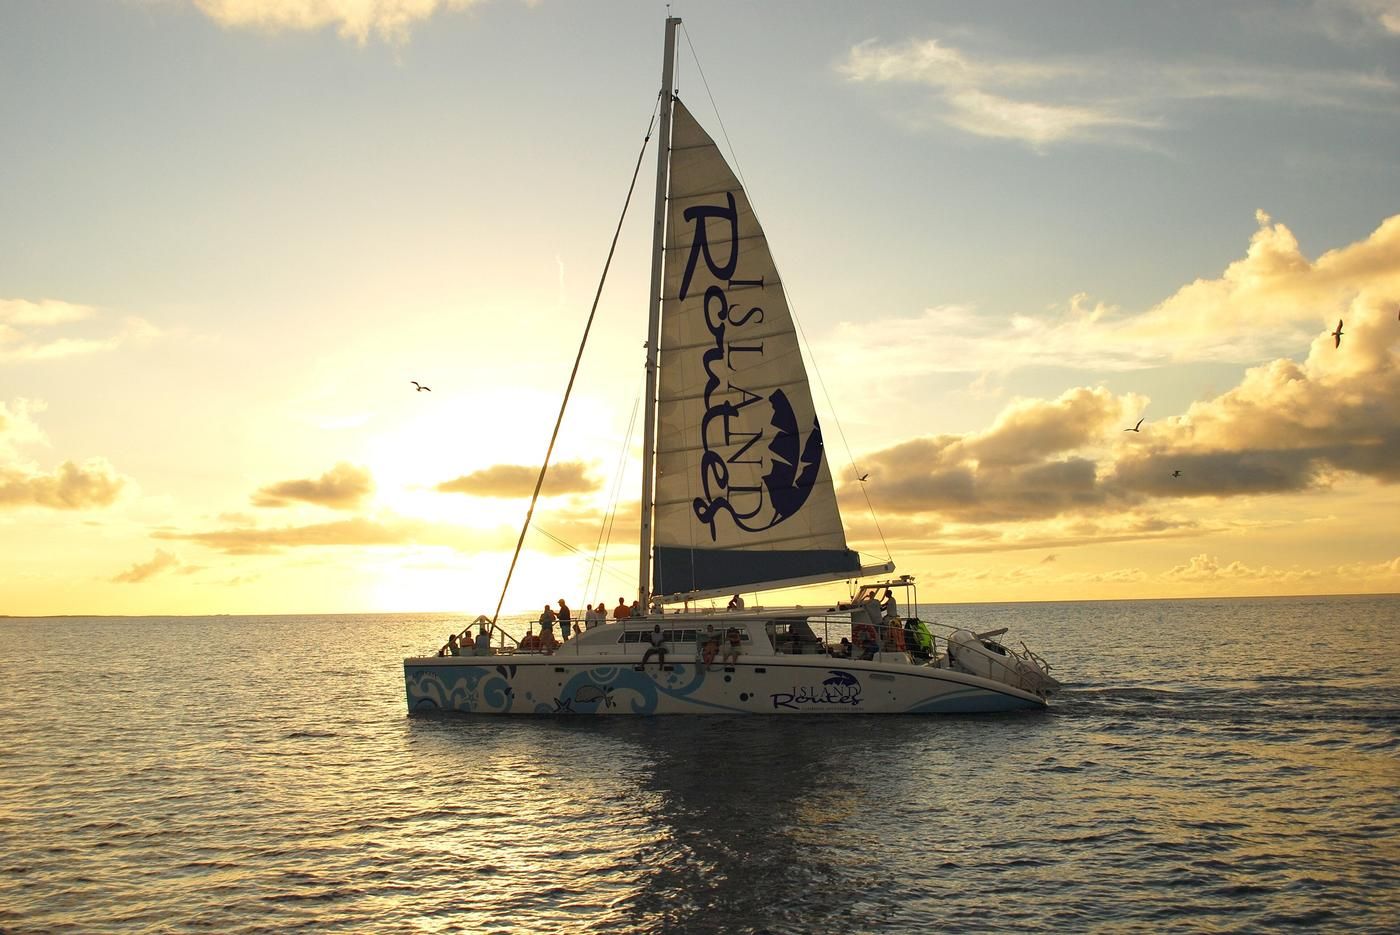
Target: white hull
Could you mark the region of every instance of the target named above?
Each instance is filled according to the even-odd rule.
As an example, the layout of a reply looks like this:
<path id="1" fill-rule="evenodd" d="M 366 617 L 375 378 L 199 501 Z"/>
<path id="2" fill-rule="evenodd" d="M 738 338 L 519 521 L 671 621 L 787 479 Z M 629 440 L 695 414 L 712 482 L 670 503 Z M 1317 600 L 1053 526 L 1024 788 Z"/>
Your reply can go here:
<path id="1" fill-rule="evenodd" d="M 411 658 L 403 661 L 409 712 L 453 711 L 494 714 L 589 714 L 612 715 L 695 714 L 859 714 L 980 713 L 1046 708 L 1045 699 L 997 681 L 962 672 L 904 662 L 850 660 L 817 655 L 780 655 L 742 658 L 737 664 L 705 666 L 690 659 L 639 667 L 640 658 L 562 653 L 551 656 L 517 654 L 496 656 Z"/>

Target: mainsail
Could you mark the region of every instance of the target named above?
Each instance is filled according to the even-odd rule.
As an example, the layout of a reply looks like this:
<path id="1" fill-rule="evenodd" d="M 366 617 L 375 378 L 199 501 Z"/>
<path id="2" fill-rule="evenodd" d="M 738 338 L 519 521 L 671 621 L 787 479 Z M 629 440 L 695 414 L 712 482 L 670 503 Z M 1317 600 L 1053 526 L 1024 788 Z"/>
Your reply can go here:
<path id="1" fill-rule="evenodd" d="M 780 582 L 836 580 L 860 573 L 858 555 L 847 547 L 817 419 L 789 308 L 761 227 L 740 184 L 712 140 L 680 102 L 674 100 L 664 261 L 657 412 L 653 594 L 721 593 Z"/>

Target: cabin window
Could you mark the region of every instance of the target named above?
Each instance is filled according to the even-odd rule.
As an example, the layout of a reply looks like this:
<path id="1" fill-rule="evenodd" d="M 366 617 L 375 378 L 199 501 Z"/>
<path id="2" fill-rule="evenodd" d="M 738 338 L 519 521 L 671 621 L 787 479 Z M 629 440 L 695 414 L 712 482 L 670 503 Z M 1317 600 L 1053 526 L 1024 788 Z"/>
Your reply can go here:
<path id="1" fill-rule="evenodd" d="M 661 631 L 664 640 L 668 643 L 695 643 L 698 638 L 702 637 L 705 631 L 689 628 L 687 629 L 667 629 Z M 617 639 L 618 644 L 628 644 L 649 643 L 650 630 L 632 630 L 620 634 Z M 727 641 L 727 630 L 716 629 L 713 634 L 722 642 Z M 741 643 L 746 643 L 750 641 L 749 634 L 744 630 L 740 630 Z"/>

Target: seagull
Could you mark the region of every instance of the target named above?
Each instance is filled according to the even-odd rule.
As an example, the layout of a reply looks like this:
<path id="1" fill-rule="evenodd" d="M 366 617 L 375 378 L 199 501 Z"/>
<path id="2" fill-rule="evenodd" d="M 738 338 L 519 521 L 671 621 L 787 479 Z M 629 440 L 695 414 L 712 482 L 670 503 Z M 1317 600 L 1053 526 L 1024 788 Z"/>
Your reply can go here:
<path id="1" fill-rule="evenodd" d="M 1337 329 L 1332 334 L 1335 340 L 1335 347 L 1339 348 L 1340 344 L 1340 339 L 1344 332 L 1342 331 L 1343 321 L 1339 319 Z"/>
<path id="2" fill-rule="evenodd" d="M 416 388 L 417 392 L 427 391 L 431 392 L 431 388 L 420 384 L 416 381 L 410 381 Z"/>
<path id="3" fill-rule="evenodd" d="M 1171 475 L 1173 477 L 1177 477 L 1181 476 L 1181 472 L 1178 468 L 1178 470 L 1174 470 Z"/>
<path id="4" fill-rule="evenodd" d="M 1145 418 L 1145 417 L 1139 419 L 1135 426 L 1131 428 L 1126 428 L 1122 431 L 1129 432 L 1140 432 L 1140 427 Z"/>

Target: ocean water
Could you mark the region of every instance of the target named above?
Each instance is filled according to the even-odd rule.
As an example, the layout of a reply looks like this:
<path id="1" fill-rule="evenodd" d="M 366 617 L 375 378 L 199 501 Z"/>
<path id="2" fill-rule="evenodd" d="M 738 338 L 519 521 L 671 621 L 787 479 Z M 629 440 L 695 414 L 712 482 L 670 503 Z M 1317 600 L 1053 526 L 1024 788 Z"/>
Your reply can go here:
<path id="1" fill-rule="evenodd" d="M 983 630 L 1004 625 L 1051 661 L 1067 688 L 1045 713 L 966 717 L 622 718 L 406 716 L 400 659 L 436 646 L 461 619 L 410 615 L 0 619 L 0 930 L 7 932 L 736 932 L 1395 931 L 1400 912 L 1400 596 L 926 607 L 926 616 Z"/>

